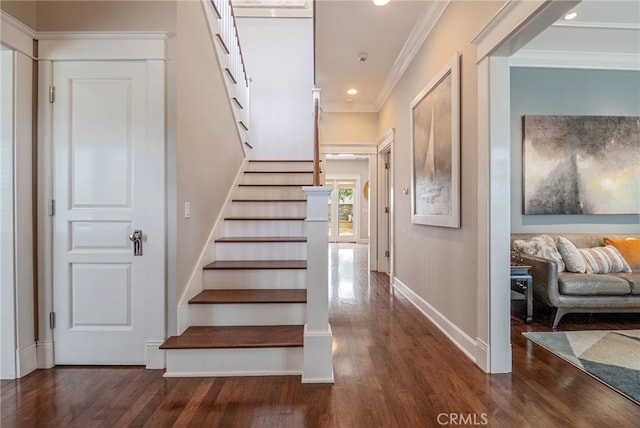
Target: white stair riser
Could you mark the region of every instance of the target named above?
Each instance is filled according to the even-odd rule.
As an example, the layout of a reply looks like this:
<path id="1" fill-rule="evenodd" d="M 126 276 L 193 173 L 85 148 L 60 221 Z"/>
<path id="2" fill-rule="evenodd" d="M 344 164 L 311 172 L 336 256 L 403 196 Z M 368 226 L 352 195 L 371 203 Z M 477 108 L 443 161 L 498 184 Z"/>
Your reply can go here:
<path id="1" fill-rule="evenodd" d="M 306 201 L 302 202 L 233 202 L 231 206 L 231 216 L 259 216 L 270 216 L 274 217 L 283 216 L 287 216 L 306 217 Z"/>
<path id="2" fill-rule="evenodd" d="M 305 199 L 305 195 L 301 188 L 302 187 L 286 186 L 282 187 L 262 186 L 241 186 L 236 189 L 236 193 L 233 199 Z"/>
<path id="3" fill-rule="evenodd" d="M 215 259 L 219 260 L 306 260 L 306 242 L 286 243 L 255 243 L 216 243 L 215 248 Z"/>
<path id="4" fill-rule="evenodd" d="M 204 273 L 204 289 L 304 289 L 306 285 L 306 269 L 295 269 L 279 270 L 275 269 L 273 270 L 206 270 Z"/>
<path id="5" fill-rule="evenodd" d="M 186 377 L 223 376 L 253 376 L 276 375 L 296 375 L 302 373 L 303 361 L 303 347 L 295 348 L 250 348 L 228 349 L 179 349 L 166 351 L 166 368 L 165 377 Z"/>
<path id="6" fill-rule="evenodd" d="M 313 172 L 313 162 L 249 162 L 247 170 L 254 171 L 296 171 Z"/>
<path id="7" fill-rule="evenodd" d="M 306 304 L 302 303 L 289 303 L 285 304 L 272 303 L 268 304 L 189 304 L 189 313 L 190 325 L 209 326 L 237 326 L 260 325 L 298 325 L 305 324 L 306 314 Z"/>
<path id="8" fill-rule="evenodd" d="M 295 184 L 312 185 L 313 181 L 313 174 L 308 172 L 290 173 L 279 173 L 274 172 L 272 173 L 245 173 L 243 177 L 243 184 Z"/>
<path id="9" fill-rule="evenodd" d="M 280 236 L 285 237 L 306 236 L 305 229 L 305 222 L 298 220 L 264 221 L 266 220 L 244 221 L 233 221 L 225 220 L 224 228 L 225 232 L 224 237 L 269 237 Z"/>

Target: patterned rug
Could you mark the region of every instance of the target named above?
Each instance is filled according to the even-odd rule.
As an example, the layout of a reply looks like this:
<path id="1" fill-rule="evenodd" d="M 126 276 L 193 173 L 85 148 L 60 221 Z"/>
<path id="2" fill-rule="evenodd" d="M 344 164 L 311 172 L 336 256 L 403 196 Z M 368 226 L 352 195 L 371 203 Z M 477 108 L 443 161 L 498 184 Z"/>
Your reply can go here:
<path id="1" fill-rule="evenodd" d="M 525 337 L 569 362 L 640 405 L 640 330 L 594 331 L 540 332 L 528 332 L 522 333 Z"/>

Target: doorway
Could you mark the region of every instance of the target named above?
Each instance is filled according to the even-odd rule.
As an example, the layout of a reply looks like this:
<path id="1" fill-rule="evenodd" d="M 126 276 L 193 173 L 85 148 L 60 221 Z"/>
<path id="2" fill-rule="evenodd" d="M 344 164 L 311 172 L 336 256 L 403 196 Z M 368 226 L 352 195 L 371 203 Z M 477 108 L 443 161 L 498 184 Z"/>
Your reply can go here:
<path id="1" fill-rule="evenodd" d="M 347 177 L 335 178 L 328 177 L 326 181 L 326 185 L 335 188 L 329 196 L 329 201 L 328 214 L 329 218 L 328 225 L 329 242 L 357 242 L 357 232 L 359 229 L 360 216 L 359 215 L 359 178 L 351 178 Z"/>

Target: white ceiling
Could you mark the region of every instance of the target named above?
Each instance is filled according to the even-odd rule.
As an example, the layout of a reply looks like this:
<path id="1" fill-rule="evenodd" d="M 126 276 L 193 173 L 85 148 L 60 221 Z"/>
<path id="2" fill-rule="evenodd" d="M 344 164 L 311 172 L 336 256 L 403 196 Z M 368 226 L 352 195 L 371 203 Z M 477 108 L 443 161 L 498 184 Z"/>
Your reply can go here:
<path id="1" fill-rule="evenodd" d="M 447 3 L 442 0 L 392 0 L 384 7 L 376 7 L 371 0 L 316 0 L 316 84 L 321 90 L 321 100 L 323 111 L 377 112 L 406 68 L 411 57 L 424 40 L 434 22 L 439 18 Z M 523 50 L 569 52 L 574 51 L 620 53 L 640 56 L 640 0 L 585 0 L 574 9 L 579 12 L 578 18 L 570 22 L 560 21 L 547 29 L 527 45 Z M 233 0 L 248 5 L 262 4 L 263 16 L 295 16 L 308 16 L 312 8 L 312 0 Z M 269 7 L 286 4 L 283 14 L 279 14 Z M 367 52 L 367 62 L 357 61 L 361 52 Z M 350 96 L 345 92 L 352 87 L 359 91 L 357 95 Z"/>

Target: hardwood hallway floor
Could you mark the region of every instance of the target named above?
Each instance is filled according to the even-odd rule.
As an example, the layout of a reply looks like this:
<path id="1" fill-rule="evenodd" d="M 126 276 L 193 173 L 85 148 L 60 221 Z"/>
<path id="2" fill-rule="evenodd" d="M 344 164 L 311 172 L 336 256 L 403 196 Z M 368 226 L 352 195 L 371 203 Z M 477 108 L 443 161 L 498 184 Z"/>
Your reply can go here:
<path id="1" fill-rule="evenodd" d="M 1 382 L 1 427 L 109 427 L 132 426 L 165 427 L 402 427 L 477 426 L 500 427 L 640 427 L 640 406 L 524 339 L 522 330 L 545 328 L 542 324 L 523 325 L 514 312 L 512 332 L 514 362 L 512 374 L 488 376 L 481 371 L 399 293 L 390 295 L 387 275 L 367 272 L 366 247 L 339 243 L 331 248 L 330 316 L 334 335 L 335 385 L 302 385 L 299 377 L 210 378 L 162 378 L 162 371 L 131 367 L 63 367 L 37 371 L 20 380 Z M 622 324 L 622 328 L 638 328 L 638 317 Z"/>

